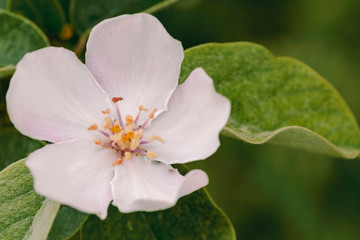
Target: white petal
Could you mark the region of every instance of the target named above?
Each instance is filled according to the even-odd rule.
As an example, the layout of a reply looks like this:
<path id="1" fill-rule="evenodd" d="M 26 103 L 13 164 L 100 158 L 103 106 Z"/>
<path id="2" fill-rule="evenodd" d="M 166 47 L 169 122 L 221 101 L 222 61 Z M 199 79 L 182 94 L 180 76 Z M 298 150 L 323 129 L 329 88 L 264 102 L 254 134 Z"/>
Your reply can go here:
<path id="1" fill-rule="evenodd" d="M 183 176 L 170 166 L 163 163 L 153 161 L 146 157 L 133 157 L 131 159 L 116 167 L 114 180 L 111 183 L 114 199 L 112 204 L 118 207 L 121 212 L 125 213 L 137 211 L 155 211 L 165 209 L 174 206 L 179 198 L 203 187 L 208 184 L 208 178 L 205 172 L 198 170 L 193 170 Z"/>
<path id="2" fill-rule="evenodd" d="M 179 163 L 183 163 L 195 160 L 205 159 L 214 153 L 217 149 L 220 143 L 218 137 L 219 133 L 226 123 L 229 117 L 230 111 L 230 102 L 215 91 L 212 79 L 207 75 L 202 68 L 197 68 L 191 73 L 186 82 L 178 87 L 170 99 L 168 106 L 168 111 L 163 113 L 152 121 L 152 126 L 144 131 L 145 139 L 153 135 L 157 135 L 164 139 L 165 143 L 163 144 L 155 140 L 148 145 L 144 145 L 147 150 L 154 150 L 157 155 L 157 160 L 170 164 Z"/>
<path id="3" fill-rule="evenodd" d="M 15 127 L 24 134 L 33 138 L 56 142 L 78 138 L 83 139 L 95 139 L 94 132 L 90 132 L 86 129 L 98 120 L 103 118 L 101 111 L 110 107 L 109 103 L 108 96 L 95 80 L 91 74 L 72 52 L 62 48 L 48 47 L 25 55 L 23 59 L 18 63 L 16 71 L 10 82 L 9 89 L 6 96 L 8 113 Z"/>
<path id="4" fill-rule="evenodd" d="M 166 31 L 162 24 L 154 17 L 148 14 L 142 13 L 131 15 L 125 15 L 105 20 L 95 26 L 91 32 L 87 45 L 86 64 L 101 86 L 113 97 L 122 97 L 125 99 L 120 103 L 120 108 L 123 114 L 128 114 L 135 117 L 138 105 L 143 105 L 149 109 L 158 108 L 158 113 L 167 108 L 166 104 L 170 96 L 177 85 L 180 68 L 181 63 L 183 59 L 183 49 L 181 43 L 170 36 Z"/>
<path id="5" fill-rule="evenodd" d="M 26 165 L 30 170 L 34 179 L 34 185 L 36 192 L 51 199 L 70 206 L 84 212 L 96 214 L 102 219 L 106 219 L 108 206 L 112 198 L 110 182 L 114 176 L 114 171 L 112 164 L 116 159 L 116 152 L 85 141 L 69 141 L 60 143 L 48 145 L 30 154 L 26 161 Z"/>

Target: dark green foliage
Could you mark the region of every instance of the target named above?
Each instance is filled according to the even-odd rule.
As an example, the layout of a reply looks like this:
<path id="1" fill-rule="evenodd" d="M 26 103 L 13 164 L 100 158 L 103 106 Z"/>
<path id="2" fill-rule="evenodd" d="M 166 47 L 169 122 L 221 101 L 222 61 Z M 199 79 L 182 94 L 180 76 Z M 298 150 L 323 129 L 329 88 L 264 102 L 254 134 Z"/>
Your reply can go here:
<path id="1" fill-rule="evenodd" d="M 138 212 L 127 214 L 121 214 L 118 209 L 112 206 L 109 209 L 109 214 L 106 220 L 102 221 L 96 216 L 90 216 L 79 233 L 72 239 L 95 240 L 100 239 L 117 240 L 121 239 L 132 240 L 141 239 L 148 240 L 175 239 L 173 240 L 190 239 L 188 240 L 197 239 L 235 239 L 235 233 L 228 219 L 218 208 L 209 197 L 205 190 L 200 190 L 192 194 L 181 198 L 174 207 L 163 211 L 151 212 Z"/>
<path id="2" fill-rule="evenodd" d="M 9 0 L 8 9 L 13 12 L 20 14 L 26 17 L 35 23 L 45 32 L 48 34 L 56 35 L 60 34 L 65 23 L 65 16 L 64 11 L 58 0 L 39 0 L 33 1 L 25 0 Z"/>
<path id="3" fill-rule="evenodd" d="M 0 53 L 0 79 L 8 77 L 12 75 L 15 66 L 20 59 L 27 53 L 46 46 L 49 44 L 46 36 L 42 33 L 38 27 L 25 18 L 19 15 L 5 11 L 0 9 Z"/>

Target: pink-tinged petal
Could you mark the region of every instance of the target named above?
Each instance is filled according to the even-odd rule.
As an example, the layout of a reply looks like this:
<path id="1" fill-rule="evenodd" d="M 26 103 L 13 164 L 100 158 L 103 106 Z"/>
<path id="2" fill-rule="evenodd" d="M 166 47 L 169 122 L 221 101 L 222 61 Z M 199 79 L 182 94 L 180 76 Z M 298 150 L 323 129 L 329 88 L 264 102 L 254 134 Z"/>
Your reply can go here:
<path id="1" fill-rule="evenodd" d="M 134 157 L 120 165 L 116 166 L 114 179 L 111 183 L 114 200 L 112 204 L 118 207 L 121 212 L 125 213 L 137 211 L 155 211 L 165 209 L 174 206 L 179 198 L 183 196 L 191 193 L 207 185 L 208 179 L 206 173 L 200 170 L 193 170 L 183 176 L 170 166 L 163 163 L 153 161 L 145 157 Z"/>
<path id="2" fill-rule="evenodd" d="M 156 159 L 168 164 L 183 163 L 207 158 L 215 152 L 220 144 L 218 135 L 227 122 L 230 112 L 230 101 L 216 92 L 211 78 L 206 74 L 202 68 L 197 68 L 191 73 L 186 82 L 179 86 L 174 93 L 171 98 L 168 105 L 168 111 L 163 113 L 152 121 L 152 126 L 144 131 L 145 139 L 149 139 L 154 135 L 160 136 L 165 142 L 164 144 L 158 141 L 154 141 L 144 146 L 147 150 L 154 150 L 157 155 Z"/>
<path id="3" fill-rule="evenodd" d="M 129 114 L 135 117 L 139 105 L 143 105 L 151 110 L 157 107 L 158 113 L 167 108 L 166 104 L 170 96 L 177 85 L 180 68 L 183 57 L 183 49 L 181 43 L 170 36 L 160 22 L 154 17 L 148 14 L 142 13 L 131 15 L 125 15 L 105 20 L 94 27 L 90 34 L 87 45 L 86 64 L 101 86 L 113 97 L 123 97 L 123 101 L 120 104 L 120 109 L 123 114 Z"/>
<path id="4" fill-rule="evenodd" d="M 10 82 L 9 89 L 6 96 L 8 112 L 11 120 L 17 129 L 24 134 L 33 138 L 45 140 L 52 142 L 57 142 L 74 139 L 92 139 L 96 138 L 96 133 L 87 130 L 88 127 L 99 120 L 103 121 L 103 116 L 100 111 L 110 107 L 111 106 L 107 95 L 84 65 L 78 59 L 72 52 L 62 48 L 48 47 L 25 55 L 23 59 L 18 63 L 16 71 Z"/>
<path id="5" fill-rule="evenodd" d="M 70 206 L 84 212 L 96 214 L 102 219 L 106 219 L 108 206 L 112 199 L 110 182 L 114 176 L 114 171 L 112 164 L 116 159 L 116 153 L 112 150 L 97 146 L 95 144 L 83 141 L 69 141 L 60 143 L 48 145 L 30 154 L 26 161 L 26 165 L 30 170 L 34 179 L 34 188 L 39 194 L 51 199 Z"/>

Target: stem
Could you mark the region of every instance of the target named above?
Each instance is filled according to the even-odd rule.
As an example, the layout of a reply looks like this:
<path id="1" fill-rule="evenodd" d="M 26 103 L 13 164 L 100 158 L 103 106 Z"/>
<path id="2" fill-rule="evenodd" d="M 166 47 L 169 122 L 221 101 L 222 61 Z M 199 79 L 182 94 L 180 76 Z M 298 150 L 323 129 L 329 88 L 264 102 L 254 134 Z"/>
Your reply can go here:
<path id="1" fill-rule="evenodd" d="M 87 40 L 89 36 L 91 29 L 89 29 L 80 36 L 79 40 L 75 46 L 74 49 L 75 54 L 79 57 L 82 53 L 83 52 L 87 42 Z"/>
<path id="2" fill-rule="evenodd" d="M 15 71 L 15 66 L 6 66 L 1 68 L 0 66 L 0 80 L 3 79 L 10 78 L 13 74 Z"/>
<path id="3" fill-rule="evenodd" d="M 152 14 L 163 9 L 164 8 L 165 8 L 179 1 L 180 0 L 168 0 L 161 2 L 143 11 L 146 13 Z"/>

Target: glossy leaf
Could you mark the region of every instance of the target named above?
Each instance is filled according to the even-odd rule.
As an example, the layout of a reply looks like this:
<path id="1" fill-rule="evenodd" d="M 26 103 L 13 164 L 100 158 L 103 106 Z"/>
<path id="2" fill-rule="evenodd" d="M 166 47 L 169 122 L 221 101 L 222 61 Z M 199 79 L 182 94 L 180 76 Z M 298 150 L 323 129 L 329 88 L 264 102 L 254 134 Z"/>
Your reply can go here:
<path id="1" fill-rule="evenodd" d="M 180 82 L 184 81 L 191 71 L 197 67 L 203 67 L 214 80 L 218 92 L 229 98 L 232 104 L 232 112 L 228 123 L 223 133 L 243 140 L 250 143 L 258 144 L 266 142 L 347 158 L 355 158 L 360 152 L 360 131 L 357 123 L 353 115 L 340 95 L 328 82 L 308 66 L 294 59 L 282 57 L 274 57 L 268 50 L 261 46 L 249 43 L 229 43 L 227 44 L 207 44 L 186 50 L 185 59 L 183 63 Z"/>
<path id="2" fill-rule="evenodd" d="M 113 17 L 122 14 L 129 13 L 133 13 L 140 12 L 148 10 L 147 12 L 154 12 L 159 10 L 165 7 L 178 1 L 179 0 L 126 0 L 122 1 L 114 0 L 103 1 L 89 0 L 72 0 L 70 7 L 70 17 L 75 28 L 80 34 L 86 32 L 103 19 Z"/>
<path id="3" fill-rule="evenodd" d="M 109 240 L 122 239 L 132 240 L 133 239 L 155 240 L 166 239 L 222 239 L 226 240 L 235 239 L 235 234 L 232 226 L 227 218 L 217 206 L 212 201 L 205 190 L 200 190 L 183 198 L 172 208 L 163 211 L 153 212 L 138 212 L 127 214 L 121 214 L 118 209 L 112 206 L 109 209 L 109 214 L 106 220 L 102 221 L 97 216 L 91 215 L 78 234 L 71 239 L 73 240 L 79 239 L 90 240 L 105 239 Z"/>
<path id="4" fill-rule="evenodd" d="M 33 188 L 32 176 L 24 164 L 24 159 L 11 165 L 2 171 L 0 173 L 0 239 L 32 239 L 41 240 L 45 239 L 49 231 L 54 218 L 59 208 L 59 203 L 48 200 L 36 194 Z"/>
<path id="5" fill-rule="evenodd" d="M 46 46 L 49 45 L 48 41 L 46 37 L 41 31 L 38 27 L 37 27 L 31 22 L 25 18 L 19 15 L 0 9 L 0 69 L 0 78 L 7 78 L 12 75 L 15 69 L 15 66 L 20 59 L 27 53 Z"/>
<path id="6" fill-rule="evenodd" d="M 0 130 L 0 170 L 1 170 L 8 166 L 19 159 L 26 157 L 26 155 L 39 148 L 43 146 L 40 142 L 34 140 L 27 137 L 23 135 L 13 128 L 9 128 Z"/>
<path id="7" fill-rule="evenodd" d="M 42 29 L 46 32 L 52 34 L 56 34 L 56 35 L 60 34 L 65 23 L 65 15 L 61 5 L 58 0 L 38 0 L 34 1 L 14 0 L 9 0 L 8 9 L 11 11 L 22 15 L 33 21 L 35 23 Z"/>

